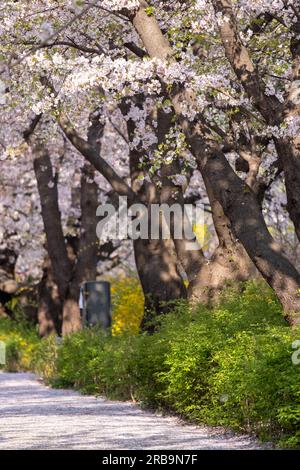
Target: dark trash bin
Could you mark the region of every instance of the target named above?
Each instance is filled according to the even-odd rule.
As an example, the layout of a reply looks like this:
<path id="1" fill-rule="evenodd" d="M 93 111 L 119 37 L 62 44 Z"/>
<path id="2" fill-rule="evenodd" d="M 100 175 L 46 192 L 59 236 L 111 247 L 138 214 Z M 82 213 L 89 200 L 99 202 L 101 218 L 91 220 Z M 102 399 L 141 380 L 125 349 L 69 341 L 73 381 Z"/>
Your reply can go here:
<path id="1" fill-rule="evenodd" d="M 109 328 L 111 325 L 111 304 L 110 287 L 110 283 L 106 281 L 89 281 L 84 283 L 81 289 L 81 293 L 83 302 L 83 324 L 86 326 L 94 326 L 99 324 L 104 328 Z"/>

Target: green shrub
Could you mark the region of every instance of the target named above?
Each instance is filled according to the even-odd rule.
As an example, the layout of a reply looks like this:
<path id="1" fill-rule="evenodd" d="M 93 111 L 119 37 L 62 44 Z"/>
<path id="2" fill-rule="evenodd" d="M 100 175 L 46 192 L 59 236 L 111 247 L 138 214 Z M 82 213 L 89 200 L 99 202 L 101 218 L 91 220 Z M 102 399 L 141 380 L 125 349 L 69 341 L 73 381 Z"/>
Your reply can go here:
<path id="1" fill-rule="evenodd" d="M 168 408 L 195 422 L 229 426 L 240 430 L 254 432 L 266 439 L 272 436 L 283 445 L 300 446 L 299 434 L 300 420 L 300 368 L 291 363 L 292 342 L 300 336 L 300 330 L 291 330 L 284 321 L 279 303 L 264 284 L 249 281 L 241 294 L 234 289 L 227 289 L 218 308 L 211 310 L 200 305 L 195 310 L 182 301 L 175 307 L 172 313 L 161 318 L 159 331 L 152 335 L 131 336 L 127 334 L 111 337 L 95 330 L 87 330 L 67 338 L 59 349 L 57 364 L 57 373 L 63 384 L 80 388 L 89 393 L 103 393 L 112 398 L 126 399 L 133 398 L 155 408 Z"/>
<path id="2" fill-rule="evenodd" d="M 30 323 L 25 321 L 24 319 L 16 321 L 9 318 L 0 318 L 0 341 L 5 342 L 6 356 L 6 364 L 0 365 L 4 370 L 12 372 L 17 371 L 25 371 L 31 369 L 31 360 L 35 350 L 39 343 L 39 339 L 35 327 Z"/>
<path id="3" fill-rule="evenodd" d="M 46 338 L 40 339 L 32 354 L 30 364 L 31 369 L 34 370 L 36 374 L 42 377 L 46 383 L 50 383 L 55 380 L 55 378 L 57 375 L 57 365 L 56 365 L 58 357 L 58 344 L 56 335 L 53 334 Z"/>
<path id="4" fill-rule="evenodd" d="M 173 329 L 173 337 L 170 350 L 164 360 L 167 370 L 160 375 L 165 387 L 163 394 L 166 403 L 177 412 L 197 422 L 228 426 L 245 431 L 255 432 L 262 438 L 273 438 L 280 439 L 282 445 L 300 446 L 299 432 L 300 424 L 300 366 L 293 365 L 291 360 L 293 341 L 300 338 L 300 329 L 291 329 L 283 320 L 279 304 L 267 287 L 252 282 L 247 284 L 243 294 L 239 295 L 229 290 L 219 307 L 211 311 L 199 305 L 195 312 L 189 312 L 185 327 L 178 317 L 171 315 L 164 319 L 160 335 L 170 334 Z"/>
<path id="5" fill-rule="evenodd" d="M 151 336 L 144 334 L 132 335 L 127 332 L 113 336 L 96 329 L 87 329 L 67 337 L 58 345 L 54 337 L 40 342 L 33 356 L 32 366 L 56 386 L 75 387 L 86 393 L 102 394 L 115 399 L 133 399 L 157 409 L 169 409 L 194 422 L 225 426 L 257 434 L 262 439 L 273 439 L 282 446 L 290 448 L 300 448 L 300 366 L 293 365 L 291 358 L 293 352 L 292 343 L 300 337 L 300 328 L 291 329 L 283 319 L 280 305 L 268 287 L 263 283 L 247 282 L 242 292 L 232 288 L 226 290 L 219 306 L 209 309 L 201 305 L 193 308 L 185 302 L 179 302 L 170 314 L 161 317 L 158 331 Z M 18 354 L 18 349 L 12 342 L 12 359 Z"/>
<path id="6" fill-rule="evenodd" d="M 87 328 L 82 331 L 66 337 L 63 342 L 58 348 L 58 355 L 56 365 L 57 376 L 55 378 L 56 382 L 61 386 L 65 386 L 78 388 L 87 393 L 91 392 L 98 393 L 97 383 L 97 379 L 102 379 L 95 376 L 92 372 L 92 364 L 95 358 L 99 357 L 105 342 L 105 334 L 100 330 Z"/>

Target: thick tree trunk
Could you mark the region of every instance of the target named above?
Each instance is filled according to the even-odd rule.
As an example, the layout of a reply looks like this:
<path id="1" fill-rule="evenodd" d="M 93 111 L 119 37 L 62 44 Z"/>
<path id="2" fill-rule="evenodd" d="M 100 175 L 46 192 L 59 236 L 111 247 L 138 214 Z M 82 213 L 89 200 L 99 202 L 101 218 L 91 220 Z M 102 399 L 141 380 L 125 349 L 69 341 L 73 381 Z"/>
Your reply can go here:
<path id="1" fill-rule="evenodd" d="M 284 254 L 281 248 L 273 239 L 268 230 L 254 194 L 246 184 L 236 175 L 223 155 L 217 151 L 213 155 L 206 151 L 205 156 L 198 153 L 194 146 L 195 153 L 197 157 L 199 168 L 213 186 L 215 195 L 226 215 L 229 219 L 234 232 L 243 245 L 254 264 L 276 293 L 284 308 L 288 321 L 292 324 L 300 323 L 300 297 L 299 293 L 300 283 L 300 275 Z"/>
<path id="2" fill-rule="evenodd" d="M 98 191 L 97 186 L 93 180 L 94 176 L 94 168 L 88 163 L 83 167 L 81 181 L 81 227 L 78 253 L 71 255 L 67 248 L 64 238 L 58 202 L 57 177 L 54 177 L 50 158 L 46 149 L 37 144 L 34 149 L 34 166 L 41 203 L 42 215 L 47 242 L 47 248 L 53 272 L 53 277 L 58 287 L 60 300 L 63 305 L 63 318 L 62 333 L 67 334 L 79 330 L 81 326 L 80 312 L 78 303 L 80 287 L 82 282 L 95 279 L 98 256 L 98 243 L 96 231 L 96 213 L 98 202 Z M 95 158 L 99 155 L 104 126 L 99 120 L 99 114 L 97 109 L 90 117 L 90 125 L 88 131 L 88 138 L 87 142 L 78 137 L 80 143 L 91 152 Z M 47 302 L 41 300 L 40 317 L 44 324 L 43 330 L 50 329 L 49 310 L 46 306 Z M 26 136 L 27 141 L 40 119 L 33 121 L 32 125 Z M 73 143 L 73 137 L 77 143 L 77 135 L 74 136 L 67 125 L 66 133 Z M 48 291 L 50 287 L 45 280 L 42 291 L 45 299 Z"/>
<path id="3" fill-rule="evenodd" d="M 178 270 L 177 258 L 172 238 L 163 240 L 160 232 L 160 239 L 151 239 L 151 234 L 149 229 L 149 239 L 145 240 L 141 239 L 134 240 L 134 249 L 136 266 L 145 298 L 145 314 L 142 323 L 142 329 L 152 332 L 153 328 L 152 320 L 156 316 L 166 312 L 171 308 L 166 303 L 186 297 L 186 289 Z M 130 150 L 129 159 L 131 186 L 141 203 L 145 204 L 148 208 L 149 215 L 148 220 L 148 227 L 150 228 L 151 224 L 150 208 L 151 204 L 158 204 L 161 202 L 159 192 L 155 184 L 144 182 L 142 187 L 140 183 L 140 176 L 142 171 L 140 167 L 141 157 L 144 153 L 144 148 Z M 127 128 L 130 141 L 133 141 L 135 134 L 135 124 L 130 118 L 127 122 Z M 121 111 L 126 115 L 128 108 L 124 103 L 121 107 Z M 140 95 L 137 100 L 144 99 Z M 161 129 L 161 131 L 165 137 L 165 131 Z M 161 218 L 159 224 L 161 230 Z"/>
<path id="4" fill-rule="evenodd" d="M 63 335 L 69 334 L 80 329 L 81 325 L 80 312 L 78 303 L 81 284 L 86 281 L 95 280 L 98 256 L 98 241 L 96 231 L 96 225 L 97 223 L 96 214 L 98 203 L 98 188 L 94 180 L 94 168 L 89 164 L 85 164 L 82 170 L 81 183 L 81 226 L 79 246 L 79 250 L 77 256 L 77 261 L 73 270 L 73 274 L 63 308 Z"/>
<path id="5" fill-rule="evenodd" d="M 68 257 L 61 221 L 61 216 L 59 208 L 58 199 L 57 181 L 53 173 L 50 157 L 46 148 L 37 145 L 34 150 L 34 169 L 36 177 L 41 206 L 41 210 L 46 237 L 47 243 L 47 249 L 52 266 L 53 271 L 53 275 L 58 286 L 60 296 L 62 300 L 65 298 L 71 273 L 72 266 Z"/>
<path id="6" fill-rule="evenodd" d="M 54 279 L 50 259 L 47 257 L 44 262 L 43 275 L 42 279 L 41 279 L 38 291 L 38 321 L 39 335 L 42 337 L 48 336 L 54 333 L 61 334 L 62 322 L 62 305 L 58 290 L 58 287 Z"/>
<path id="7" fill-rule="evenodd" d="M 142 324 L 142 329 L 152 332 L 153 328 L 151 321 L 156 316 L 166 312 L 170 309 L 171 304 L 167 305 L 167 303 L 186 297 L 186 289 L 178 270 L 177 258 L 173 241 L 171 238 L 165 240 L 160 237 L 159 239 L 151 239 L 151 235 L 149 232 L 149 239 L 140 239 L 134 240 L 134 251 L 137 271 L 140 279 L 145 299 L 145 313 Z M 155 191 L 154 185 L 150 184 L 139 192 L 139 197 L 143 192 L 143 200 L 148 206 L 148 212 L 152 202 L 160 202 L 150 199 Z M 149 214 L 149 228 L 151 223 L 151 219 Z M 159 224 L 161 230 L 161 218 Z"/>
<path id="8" fill-rule="evenodd" d="M 38 318 L 40 335 L 45 336 L 55 331 L 59 334 L 62 330 L 61 323 L 61 312 L 62 306 L 67 294 L 72 271 L 72 264 L 68 256 L 65 240 L 62 228 L 61 217 L 58 201 L 58 196 L 57 181 L 53 174 L 51 159 L 46 149 L 40 146 L 36 146 L 34 150 L 34 167 L 40 199 L 42 216 L 46 238 L 46 246 L 49 257 L 40 286 L 39 293 Z M 56 287 L 58 291 L 56 294 Z"/>
<path id="9" fill-rule="evenodd" d="M 280 246 L 275 243 L 268 230 L 255 196 L 251 190 L 234 172 L 227 161 L 225 156 L 214 141 L 210 131 L 203 123 L 200 115 L 192 123 L 186 117 L 185 105 L 193 105 L 196 100 L 192 93 L 181 87 L 179 90 L 173 89 L 169 94 L 191 149 L 197 160 L 199 169 L 204 177 L 208 179 L 212 187 L 216 198 L 219 202 L 225 214 L 229 218 L 233 230 L 243 245 L 254 264 L 276 293 L 283 306 L 287 319 L 291 325 L 300 323 L 300 275 L 283 253 Z M 147 15 L 145 9 L 149 5 L 144 1 L 140 1 L 141 7 L 135 14 L 129 15 L 150 56 L 165 60 L 171 60 L 172 50 L 167 40 L 162 34 L 155 17 Z"/>
<path id="10" fill-rule="evenodd" d="M 142 329 L 152 332 L 153 328 L 152 320 L 157 316 L 170 310 L 171 302 L 186 297 L 186 293 L 184 285 L 177 269 L 176 255 L 172 246 L 172 240 L 145 240 L 139 239 L 134 241 L 134 249 L 136 265 L 145 298 L 145 314 L 142 323 Z"/>
<path id="11" fill-rule="evenodd" d="M 237 243 L 236 247 L 232 250 L 226 248 L 219 245 L 214 252 L 212 256 L 201 268 L 196 278 L 189 287 L 189 298 L 192 303 L 200 302 L 206 305 L 212 305 L 218 303 L 224 288 L 233 285 L 238 288 L 240 283 L 254 277 L 255 270 L 252 270 L 245 255 L 245 251 L 241 244 Z"/>
<path id="12" fill-rule="evenodd" d="M 245 281 L 258 276 L 258 272 L 255 267 L 244 248 L 234 234 L 229 220 L 225 215 L 221 205 L 215 197 L 211 186 L 208 180 L 204 180 L 211 207 L 213 220 L 219 243 L 210 260 L 203 264 L 195 280 L 189 287 L 189 297 L 193 302 L 198 301 L 207 304 L 218 302 L 223 289 L 229 284 L 233 282 L 237 284 L 242 281 Z"/>

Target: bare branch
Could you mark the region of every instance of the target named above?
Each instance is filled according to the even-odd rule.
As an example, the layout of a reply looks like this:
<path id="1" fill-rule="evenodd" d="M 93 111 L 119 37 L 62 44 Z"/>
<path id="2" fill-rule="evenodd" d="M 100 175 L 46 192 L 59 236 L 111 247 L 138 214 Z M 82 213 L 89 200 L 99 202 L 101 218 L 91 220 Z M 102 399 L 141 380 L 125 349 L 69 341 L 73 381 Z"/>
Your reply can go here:
<path id="1" fill-rule="evenodd" d="M 32 120 L 29 126 L 23 133 L 23 137 L 26 142 L 28 142 L 30 138 L 34 131 L 35 131 L 36 127 L 40 121 L 42 116 L 42 114 L 37 114 Z"/>

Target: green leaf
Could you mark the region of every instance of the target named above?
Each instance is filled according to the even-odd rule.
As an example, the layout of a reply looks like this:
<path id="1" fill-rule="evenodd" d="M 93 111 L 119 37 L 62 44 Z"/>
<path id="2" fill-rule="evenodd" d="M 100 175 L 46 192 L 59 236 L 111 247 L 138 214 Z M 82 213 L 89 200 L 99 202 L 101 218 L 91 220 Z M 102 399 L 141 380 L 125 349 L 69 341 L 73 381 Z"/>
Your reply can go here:
<path id="1" fill-rule="evenodd" d="M 155 8 L 153 7 L 148 6 L 150 7 L 145 8 L 145 11 L 148 16 L 152 16 L 154 14 Z"/>

